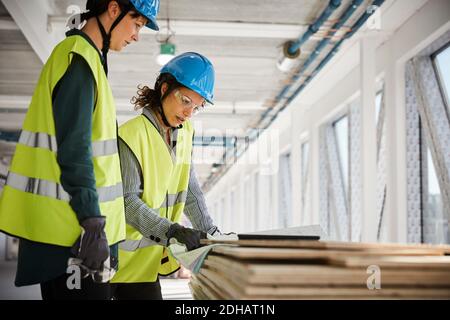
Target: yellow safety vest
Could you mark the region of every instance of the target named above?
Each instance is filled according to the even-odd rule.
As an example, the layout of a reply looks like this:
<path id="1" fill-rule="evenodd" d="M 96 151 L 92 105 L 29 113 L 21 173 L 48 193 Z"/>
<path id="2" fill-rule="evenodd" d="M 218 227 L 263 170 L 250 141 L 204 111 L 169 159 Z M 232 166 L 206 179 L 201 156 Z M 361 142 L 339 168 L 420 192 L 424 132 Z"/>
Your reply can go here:
<path id="1" fill-rule="evenodd" d="M 71 247 L 80 235 L 81 229 L 75 213 L 69 203 L 70 197 L 60 183 L 60 168 L 57 162 L 57 148 L 52 107 L 52 93 L 58 81 L 62 78 L 69 66 L 74 53 L 81 55 L 89 65 L 96 82 L 96 103 L 92 120 L 92 158 L 101 214 L 106 217 L 105 230 L 109 245 L 125 239 L 125 225 L 123 193 L 117 143 L 116 111 L 112 93 L 102 65 L 98 51 L 81 36 L 74 35 L 68 37 L 56 46 L 42 71 L 25 118 L 23 126 L 0 201 L 0 230 L 15 236 L 37 242 Z"/>
<path id="2" fill-rule="evenodd" d="M 165 142 L 156 127 L 142 114 L 119 127 L 119 137 L 126 143 L 138 160 L 142 172 L 144 185 L 142 199 L 149 207 L 159 212 L 160 216 L 175 222 L 179 221 L 185 205 L 189 180 L 191 157 L 193 129 L 190 122 L 186 121 L 178 132 L 175 159 L 172 158 Z M 127 224 L 126 241 L 119 245 L 119 269 L 112 281 L 118 283 L 155 282 L 158 274 L 166 275 L 176 271 L 180 266 L 163 245 L 149 244 L 139 231 Z"/>

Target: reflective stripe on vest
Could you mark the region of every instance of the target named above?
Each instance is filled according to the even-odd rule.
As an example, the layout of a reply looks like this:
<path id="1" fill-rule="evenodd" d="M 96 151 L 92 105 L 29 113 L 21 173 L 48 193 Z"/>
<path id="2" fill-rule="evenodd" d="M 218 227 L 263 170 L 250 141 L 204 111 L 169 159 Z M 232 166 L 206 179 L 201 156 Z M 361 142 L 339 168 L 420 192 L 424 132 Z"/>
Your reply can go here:
<path id="1" fill-rule="evenodd" d="M 42 179 L 26 177 L 9 171 L 6 183 L 6 185 L 21 191 L 52 198 L 68 202 L 70 201 L 70 197 L 60 184 L 50 181 Z M 122 183 L 119 184 L 105 187 L 97 188 L 98 198 L 99 202 L 105 202 L 112 201 L 123 196 L 122 191 Z"/>
<path id="2" fill-rule="evenodd" d="M 143 239 L 137 240 L 126 240 L 123 242 L 119 243 L 119 247 L 121 250 L 128 251 L 135 251 L 139 249 L 155 245 L 162 245 L 157 243 L 156 242 L 145 237 L 141 238 Z"/>
<path id="3" fill-rule="evenodd" d="M 143 236 L 140 240 L 126 240 L 119 244 L 119 248 L 125 251 L 135 251 L 138 249 L 150 246 L 157 245 L 161 245 L 161 244 L 149 239 Z M 175 206 L 177 204 L 185 202 L 187 195 L 187 191 L 182 191 L 176 194 L 168 194 L 167 199 L 161 207 L 157 209 L 152 210 L 158 210 L 164 208 Z M 165 203 L 168 202 L 168 205 Z"/>
<path id="4" fill-rule="evenodd" d="M 23 130 L 21 133 L 18 143 L 31 147 L 47 149 L 54 152 L 57 152 L 57 146 L 56 137 L 50 135 L 46 133 L 38 132 L 34 132 Z M 117 139 L 112 139 L 108 140 L 96 141 L 92 142 L 92 156 L 94 157 L 105 156 L 114 154 L 118 152 L 117 143 Z"/>
<path id="5" fill-rule="evenodd" d="M 174 206 L 179 203 L 185 202 L 187 195 L 187 191 L 182 191 L 176 194 L 169 194 L 167 195 L 167 199 L 160 208 L 165 208 Z"/>
<path id="6" fill-rule="evenodd" d="M 31 178 L 27 177 L 11 172 L 9 172 L 7 177 L 6 184 L 7 185 L 13 188 L 21 191 L 44 196 L 68 202 L 70 201 L 70 195 L 65 191 L 61 185 L 54 182 L 36 178 Z"/>
<path id="7" fill-rule="evenodd" d="M 57 151 L 57 146 L 56 137 L 48 135 L 47 133 L 41 133 L 37 132 L 37 133 L 25 130 L 22 130 L 18 143 L 31 147 L 48 149 L 55 152 Z"/>

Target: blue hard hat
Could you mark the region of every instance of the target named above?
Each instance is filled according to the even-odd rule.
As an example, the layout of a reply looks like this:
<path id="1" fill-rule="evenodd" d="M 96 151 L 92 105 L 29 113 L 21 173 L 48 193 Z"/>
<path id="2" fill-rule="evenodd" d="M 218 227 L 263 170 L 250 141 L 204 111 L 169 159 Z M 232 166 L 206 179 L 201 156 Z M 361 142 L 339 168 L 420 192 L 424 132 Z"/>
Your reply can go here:
<path id="1" fill-rule="evenodd" d="M 159 11 L 160 0 L 130 0 L 131 3 L 140 14 L 148 19 L 148 23 L 146 25 L 147 27 L 156 31 L 160 30 L 156 22 L 156 17 Z"/>
<path id="2" fill-rule="evenodd" d="M 200 54 L 193 52 L 187 52 L 175 57 L 162 67 L 160 73 L 168 73 L 174 76 L 177 81 L 184 86 L 196 92 L 204 98 L 208 102 L 212 104 L 214 95 L 214 86 L 215 74 L 213 65 L 207 58 Z"/>

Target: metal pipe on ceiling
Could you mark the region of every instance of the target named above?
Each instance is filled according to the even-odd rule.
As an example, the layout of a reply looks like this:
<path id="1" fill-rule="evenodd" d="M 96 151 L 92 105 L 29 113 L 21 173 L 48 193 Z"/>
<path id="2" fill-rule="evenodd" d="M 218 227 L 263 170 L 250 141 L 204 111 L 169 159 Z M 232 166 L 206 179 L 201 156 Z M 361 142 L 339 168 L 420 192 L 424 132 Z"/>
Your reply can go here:
<path id="1" fill-rule="evenodd" d="M 317 32 L 320 28 L 327 20 L 334 11 L 341 5 L 341 1 L 333 1 L 331 0 L 326 8 L 315 22 L 309 26 L 306 32 L 300 38 L 295 41 L 293 41 L 291 46 L 289 47 L 288 52 L 293 55 L 299 50 L 300 50 L 300 46 L 304 44 L 311 36 Z M 299 70 L 293 77 L 294 80 L 285 86 L 277 96 L 271 106 L 266 109 L 261 116 L 258 122 L 258 124 L 263 120 L 270 111 L 279 101 L 286 93 L 293 84 L 293 81 L 299 78 L 303 70 Z M 358 6 L 363 1 L 360 0 Z M 317 50 L 317 46 L 313 52 L 313 53 Z M 357 0 L 353 2 L 358 2 Z"/>
<path id="2" fill-rule="evenodd" d="M 278 104 L 292 87 L 300 78 L 311 64 L 314 62 L 321 52 L 323 52 L 326 46 L 330 43 L 331 39 L 337 32 L 347 21 L 354 13 L 361 4 L 362 4 L 363 0 L 354 0 L 340 17 L 338 21 L 333 25 L 327 38 L 325 38 L 313 49 L 311 54 L 301 67 L 297 71 L 292 77 L 289 84 L 285 85 L 275 99 L 271 107 L 266 110 L 261 116 L 258 122 L 258 124 L 262 123 L 265 119 L 270 111 Z M 276 112 L 268 123 L 264 128 L 267 128 L 272 122 L 276 118 L 280 111 L 284 110 L 285 106 Z M 316 71 L 312 71 L 314 72 L 305 80 L 311 79 L 315 75 Z M 346 35 L 343 39 L 349 38 Z"/>
<path id="3" fill-rule="evenodd" d="M 292 43 L 288 50 L 290 54 L 295 54 L 299 49 L 310 37 L 316 33 L 323 24 L 330 16 L 341 4 L 341 0 L 330 0 L 328 5 L 316 21 L 308 27 L 307 31 L 299 38 Z"/>
<path id="4" fill-rule="evenodd" d="M 261 132 L 268 128 L 275 120 L 280 112 L 284 110 L 293 100 L 306 86 L 312 79 L 331 59 L 336 53 L 344 41 L 354 35 L 367 20 L 375 11 L 375 9 L 380 7 L 384 2 L 384 0 L 374 0 L 367 10 L 364 13 L 351 28 L 349 33 L 340 40 L 320 63 L 302 85 L 301 84 L 286 101 L 282 107 L 272 116 L 268 124 L 259 130 L 251 128 L 248 137 L 249 135 L 251 141 L 258 138 Z M 342 26 L 350 17 L 362 3 L 362 1 L 354 0 L 352 3 L 341 16 L 338 22 L 334 26 L 332 31 L 335 35 L 336 26 L 342 27 Z M 203 187 L 206 189 L 227 172 L 230 166 L 227 168 L 223 168 L 215 174 L 211 173 Z M 258 126 L 265 119 L 272 108 L 268 108 L 263 114 L 258 122 Z M 328 42 L 323 42 L 330 39 L 323 39 L 316 48 L 322 50 Z M 248 148 L 248 144 L 244 146 L 241 152 L 234 152 L 238 159 Z M 280 99 L 287 91 L 286 86 L 292 87 L 292 84 L 285 86 L 277 97 Z M 318 52 L 309 63 L 309 65 L 318 57 Z M 299 72 L 303 72 L 307 66 L 299 69 Z M 226 153 L 224 157 L 226 160 Z M 278 100 L 275 105 L 280 101 Z M 309 27 L 307 33 L 310 30 Z"/>
<path id="5" fill-rule="evenodd" d="M 370 7 L 369 6 L 370 10 L 366 10 L 364 13 L 351 28 L 349 33 L 348 33 L 339 41 L 336 44 L 333 48 L 327 55 L 319 64 L 311 74 L 305 81 L 302 85 L 297 88 L 292 95 L 288 98 L 283 106 L 280 110 L 281 111 L 295 99 L 298 95 L 306 86 L 312 79 L 331 59 L 338 51 L 343 42 L 347 39 L 353 36 L 361 27 L 374 12 L 375 8 L 379 8 L 385 0 L 374 0 Z"/>

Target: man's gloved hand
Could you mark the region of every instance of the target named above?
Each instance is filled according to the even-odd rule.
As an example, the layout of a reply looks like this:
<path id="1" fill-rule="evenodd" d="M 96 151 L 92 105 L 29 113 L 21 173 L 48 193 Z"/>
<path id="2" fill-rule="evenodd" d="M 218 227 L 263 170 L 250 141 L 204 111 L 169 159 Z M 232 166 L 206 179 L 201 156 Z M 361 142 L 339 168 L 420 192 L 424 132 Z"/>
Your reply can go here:
<path id="1" fill-rule="evenodd" d="M 206 233 L 202 231 L 185 227 L 175 223 L 170 226 L 168 231 L 166 235 L 168 239 L 172 238 L 176 238 L 178 242 L 185 244 L 188 250 L 189 251 L 200 247 L 200 239 L 206 239 L 207 237 Z"/>
<path id="2" fill-rule="evenodd" d="M 79 259 L 83 261 L 82 264 L 91 270 L 96 271 L 103 271 L 103 264 L 110 254 L 109 248 L 105 232 L 104 233 L 105 221 L 105 217 L 92 217 L 86 219 L 81 222 L 82 232 L 80 237 L 72 249 L 72 253 Z"/>

